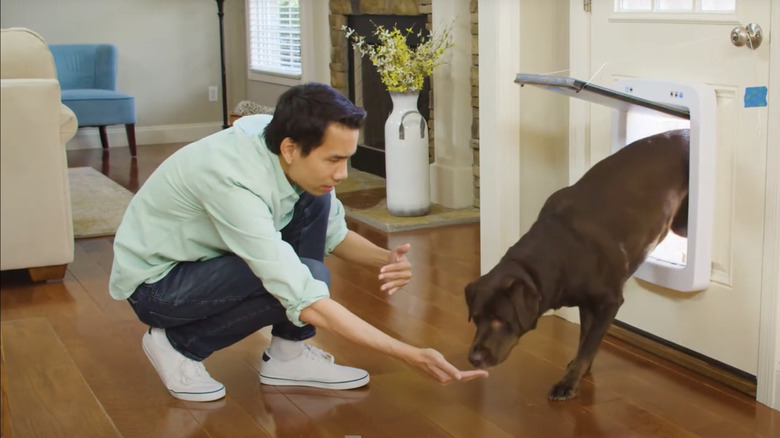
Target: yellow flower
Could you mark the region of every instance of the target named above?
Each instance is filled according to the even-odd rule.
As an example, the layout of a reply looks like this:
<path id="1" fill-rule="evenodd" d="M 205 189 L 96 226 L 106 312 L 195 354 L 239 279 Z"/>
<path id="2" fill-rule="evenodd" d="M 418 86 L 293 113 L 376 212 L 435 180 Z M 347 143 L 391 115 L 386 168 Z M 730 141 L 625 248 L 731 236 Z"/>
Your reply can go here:
<path id="1" fill-rule="evenodd" d="M 407 37 L 413 34 L 412 28 L 408 28 L 403 32 L 395 27 L 389 30 L 382 26 L 376 26 L 373 33 L 380 43 L 373 45 L 366 43 L 365 37 L 357 34 L 353 29 L 343 26 L 341 30 L 346 32 L 346 37 L 352 41 L 353 47 L 361 56 L 367 56 L 378 70 L 382 82 L 389 91 L 399 91 L 418 90 L 422 88 L 424 79 L 432 74 L 434 69 L 441 64 L 439 60 L 447 48 L 454 46 L 451 33 L 452 23 L 439 34 L 433 34 L 429 37 L 422 36 L 422 32 L 417 33 L 421 43 L 413 49 L 406 44 Z"/>

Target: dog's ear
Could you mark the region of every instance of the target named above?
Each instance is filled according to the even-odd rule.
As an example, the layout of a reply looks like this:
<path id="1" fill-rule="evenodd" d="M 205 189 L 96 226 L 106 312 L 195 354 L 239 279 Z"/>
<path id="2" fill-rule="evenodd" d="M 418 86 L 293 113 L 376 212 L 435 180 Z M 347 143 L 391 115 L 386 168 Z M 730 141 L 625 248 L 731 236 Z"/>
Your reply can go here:
<path id="1" fill-rule="evenodd" d="M 512 282 L 511 287 L 508 291 L 510 301 L 512 302 L 518 320 L 518 324 L 526 331 L 536 328 L 541 302 L 541 295 L 534 285 L 529 281 L 525 281 L 521 278 L 517 278 Z"/>
<path id="2" fill-rule="evenodd" d="M 476 289 L 473 282 L 467 285 L 465 289 L 465 297 L 467 305 L 468 313 L 468 317 L 467 321 L 470 322 L 472 318 L 472 310 L 474 301 L 476 297 Z"/>

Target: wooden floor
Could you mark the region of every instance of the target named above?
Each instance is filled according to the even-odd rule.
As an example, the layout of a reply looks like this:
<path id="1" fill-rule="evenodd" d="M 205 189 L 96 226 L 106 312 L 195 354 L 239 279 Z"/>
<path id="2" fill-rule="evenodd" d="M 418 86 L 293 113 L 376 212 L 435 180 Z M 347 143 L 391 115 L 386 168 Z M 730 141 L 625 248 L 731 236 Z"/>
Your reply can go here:
<path id="1" fill-rule="evenodd" d="M 576 399 L 565 402 L 547 402 L 545 395 L 574 354 L 579 327 L 553 316 L 543 317 L 536 330 L 524 336 L 507 361 L 492 371 L 490 378 L 442 387 L 403 363 L 371 351 L 361 350 L 323 331 L 314 338 L 314 344 L 334 354 L 339 362 L 370 370 L 371 384 L 360 390 L 338 391 L 260 386 L 256 372 L 269 336 L 266 329 L 207 359 L 206 366 L 227 387 L 227 398 L 213 403 L 180 402 L 170 396 L 141 350 L 141 337 L 145 329 L 125 302 L 113 301 L 106 292 L 112 258 L 112 238 L 77 240 L 75 258 L 62 282 L 30 284 L 20 272 L 3 272 L 0 290 L 2 330 L 2 437 L 104 437 L 147 438 L 210 437 L 215 438 L 282 437 L 502 438 L 517 437 L 552 438 L 707 437 L 711 438 L 780 437 L 780 415 L 745 395 L 608 337 Z M 381 246 L 411 242 L 415 277 L 410 285 L 388 300 L 379 291 L 375 273 L 348 266 L 335 258 L 326 260 L 333 273 L 332 296 L 379 328 L 410 343 L 437 348 L 456 365 L 467 369 L 466 351 L 474 332 L 467 320 L 462 288 L 479 274 L 479 226 L 474 224 L 385 235 L 351 222 L 350 226 Z M 123 147 L 104 155 L 96 150 L 69 152 L 69 166 L 93 166 L 134 191 L 160 162 L 180 145 L 140 146 L 134 165 Z"/>

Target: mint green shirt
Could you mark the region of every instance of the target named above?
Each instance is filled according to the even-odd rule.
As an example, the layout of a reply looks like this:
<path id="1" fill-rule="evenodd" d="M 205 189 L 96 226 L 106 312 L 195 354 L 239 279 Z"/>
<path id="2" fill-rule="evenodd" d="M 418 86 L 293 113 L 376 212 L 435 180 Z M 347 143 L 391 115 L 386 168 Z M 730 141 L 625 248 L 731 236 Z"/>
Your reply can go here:
<path id="1" fill-rule="evenodd" d="M 188 145 L 174 153 L 155 170 L 130 202 L 114 239 L 114 259 L 109 285 L 110 295 L 117 300 L 127 299 L 141 283 L 152 283 L 161 279 L 179 262 L 208 260 L 231 253 L 241 257 L 261 280 L 264 286 L 285 308 L 288 319 L 297 325 L 303 325 L 299 318 L 301 310 L 330 293 L 326 284 L 314 278 L 290 245 L 282 240 L 280 230 L 290 222 L 301 189 L 290 184 L 282 170 L 278 156 L 268 150 L 262 138 L 262 131 L 272 118 L 268 114 L 242 117 L 230 128 Z M 347 232 L 343 206 L 333 192 L 325 245 L 326 255 L 342 242 Z"/>

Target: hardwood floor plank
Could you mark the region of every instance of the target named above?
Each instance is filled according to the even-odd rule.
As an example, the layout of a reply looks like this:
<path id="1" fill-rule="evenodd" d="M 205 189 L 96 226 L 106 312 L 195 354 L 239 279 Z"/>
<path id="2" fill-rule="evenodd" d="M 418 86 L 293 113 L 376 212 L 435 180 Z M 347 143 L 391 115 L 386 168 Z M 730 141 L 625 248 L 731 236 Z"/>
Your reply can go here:
<path id="1" fill-rule="evenodd" d="M 122 438 L 180 437 L 195 438 L 211 438 L 208 434 L 196 420 L 191 411 L 185 407 L 178 405 L 171 405 L 162 410 L 158 407 L 149 407 L 128 409 L 112 414 L 118 429 L 122 432 Z"/>
<path id="2" fill-rule="evenodd" d="M 0 404 L 0 438 L 12 438 L 12 421 L 7 393 L 7 376 L 5 364 L 5 352 L 2 339 L 0 335 L 0 391 L 1 397 Z"/>
<path id="3" fill-rule="evenodd" d="M 106 274 L 110 274 L 113 261 L 113 237 L 107 238 L 77 239 L 76 246 L 85 251 L 96 264 L 103 268 Z"/>
<path id="4" fill-rule="evenodd" d="M 332 438 L 330 434 L 323 430 L 316 421 L 307 416 L 304 412 L 285 396 L 277 391 L 262 391 L 260 397 L 237 397 L 237 401 L 262 428 L 272 436 L 278 438 L 296 437 L 317 438 Z"/>
<path id="5" fill-rule="evenodd" d="M 402 425 L 396 422 L 393 428 L 388 429 L 382 418 L 387 415 L 392 415 L 398 411 L 398 406 L 385 400 L 382 404 L 383 411 L 373 416 L 365 416 L 356 406 L 365 406 L 373 397 L 374 393 L 370 387 L 352 391 L 324 391 L 311 388 L 280 388 L 280 392 L 286 397 L 321 428 L 328 437 L 340 438 L 346 435 L 386 438 L 402 435 Z M 434 438 L 446 437 L 432 425 L 426 423 L 415 412 L 407 412 L 404 420 L 407 424 L 414 424 L 411 429 L 423 436 L 430 436 Z"/>
<path id="6" fill-rule="evenodd" d="M 8 398 L 13 421 L 13 435 L 19 437 L 120 437 L 118 431 L 84 380 L 79 370 L 47 321 L 42 318 L 32 318 L 1 323 L 3 344 L 7 354 L 5 364 L 9 376 L 14 376 L 7 381 Z"/>
<path id="7" fill-rule="evenodd" d="M 735 424 L 724 421 L 718 421 L 699 429 L 693 431 L 700 436 L 710 438 L 773 438 L 777 436 L 780 431 L 776 430 L 770 435 L 764 435 Z"/>
<path id="8" fill-rule="evenodd" d="M 227 397 L 216 402 L 206 403 L 188 402 L 184 404 L 210 438 L 270 438 L 274 436 L 263 429 L 244 408 L 242 404 L 232 397 Z"/>
<path id="9" fill-rule="evenodd" d="M 611 421 L 616 421 L 628 428 L 634 435 L 632 436 L 654 438 L 660 437 L 677 438 L 699 438 L 699 435 L 682 427 L 655 413 L 643 409 L 624 400 L 617 400 L 612 402 L 595 405 L 591 409 L 595 416 L 607 418 Z"/>
<path id="10" fill-rule="evenodd" d="M 3 286 L 0 290 L 0 298 L 2 302 L 0 309 L 0 316 L 4 321 L 22 318 L 39 317 L 71 317 L 83 314 L 94 313 L 95 309 L 93 302 L 79 299 L 79 295 L 83 293 L 83 289 L 68 271 L 62 282 L 56 282 L 32 284 L 24 280 L 3 282 Z"/>
<path id="11" fill-rule="evenodd" d="M 483 382 L 474 381 L 457 385 L 440 386 L 416 372 L 396 373 L 376 377 L 372 383 L 372 394 L 376 392 L 378 400 L 386 399 L 400 404 L 410 411 L 422 415 L 450 436 L 460 438 L 483 437 L 507 438 L 512 436 L 485 416 L 481 410 L 481 399 L 480 394 L 483 387 Z M 391 419 L 393 421 L 404 421 L 402 417 Z M 374 409 L 381 409 L 380 404 Z"/>
<path id="12" fill-rule="evenodd" d="M 100 252 L 96 253 L 88 251 L 89 245 L 95 245 L 95 243 L 89 243 L 79 240 L 75 246 L 76 257 L 69 267 L 69 272 L 102 313 L 113 320 L 128 320 L 137 321 L 137 318 L 126 301 L 119 301 L 112 298 L 109 293 L 108 286 L 110 271 L 110 264 L 113 259 L 111 255 L 111 260 L 106 262 L 104 253 Z M 103 244 L 110 252 L 110 245 L 106 245 L 106 240 L 102 239 Z"/>

